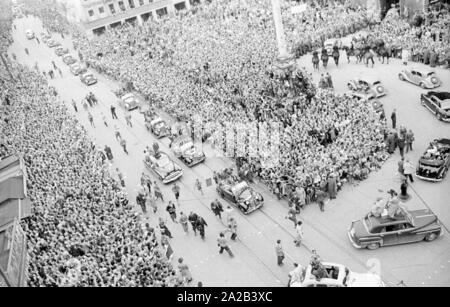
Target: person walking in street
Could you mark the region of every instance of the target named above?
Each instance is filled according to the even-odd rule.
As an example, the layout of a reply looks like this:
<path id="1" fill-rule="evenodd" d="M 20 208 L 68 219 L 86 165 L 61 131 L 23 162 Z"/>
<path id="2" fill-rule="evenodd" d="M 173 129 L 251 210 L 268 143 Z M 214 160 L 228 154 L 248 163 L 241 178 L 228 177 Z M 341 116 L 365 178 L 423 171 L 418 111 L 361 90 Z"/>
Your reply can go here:
<path id="1" fill-rule="evenodd" d="M 60 68 L 57 68 L 57 70 L 61 78 L 63 77 L 63 74 Z"/>
<path id="2" fill-rule="evenodd" d="M 229 204 L 225 210 L 225 214 L 227 225 L 229 222 L 229 221 L 233 216 L 234 212 L 233 207 L 232 209 L 230 205 Z"/>
<path id="3" fill-rule="evenodd" d="M 122 147 L 124 152 L 128 155 L 129 155 L 129 154 L 126 147 L 126 141 L 123 139 L 120 140 L 120 144 Z"/>
<path id="4" fill-rule="evenodd" d="M 174 183 L 174 185 L 172 187 L 172 191 L 174 194 L 177 204 L 180 205 L 179 202 L 180 191 L 180 187 L 176 184 L 178 183 Z"/>
<path id="5" fill-rule="evenodd" d="M 182 212 L 180 212 L 180 214 L 179 223 L 180 223 L 182 227 L 184 232 L 187 234 L 189 233 L 188 224 L 188 217 Z"/>
<path id="6" fill-rule="evenodd" d="M 101 113 L 102 119 L 104 123 L 105 126 L 108 127 L 108 125 L 106 117 L 103 113 Z"/>
<path id="7" fill-rule="evenodd" d="M 29 52 L 28 48 L 25 48 L 25 52 L 28 56 L 29 54 Z"/>
<path id="8" fill-rule="evenodd" d="M 188 266 L 184 263 L 184 259 L 183 258 L 179 258 L 178 261 L 178 268 L 181 275 L 184 281 L 184 282 L 188 284 L 192 282 L 193 280 L 191 273 Z"/>
<path id="9" fill-rule="evenodd" d="M 111 109 L 111 114 L 113 119 L 118 119 L 116 112 L 116 108 L 112 105 L 111 104 L 110 111 Z"/>
<path id="10" fill-rule="evenodd" d="M 89 111 L 88 115 L 88 119 L 90 123 L 91 126 L 95 128 L 94 120 L 92 115 Z"/>
<path id="11" fill-rule="evenodd" d="M 234 241 L 236 240 L 237 236 L 237 224 L 236 220 L 232 217 L 229 222 L 227 226 L 226 232 L 227 231 L 228 231 L 232 234 L 231 235 L 230 239 Z"/>
<path id="12" fill-rule="evenodd" d="M 146 201 L 145 196 L 143 193 L 138 193 L 138 195 L 136 197 L 136 202 L 141 208 L 144 215 L 147 213 L 146 205 Z"/>
<path id="13" fill-rule="evenodd" d="M 126 123 L 128 126 L 133 127 L 131 120 L 131 115 L 129 112 L 125 117 Z"/>
<path id="14" fill-rule="evenodd" d="M 203 241 L 205 238 L 205 227 L 209 225 L 206 222 L 201 216 L 197 215 L 196 227 L 199 232 L 202 239 Z"/>
<path id="15" fill-rule="evenodd" d="M 152 184 L 151 180 L 148 175 L 144 172 L 142 172 L 140 180 L 141 184 L 141 185 L 148 191 L 146 192 L 150 194 L 152 190 Z"/>
<path id="16" fill-rule="evenodd" d="M 78 113 L 78 110 L 76 102 L 73 98 L 72 100 L 72 105 L 76 113 L 77 111 Z"/>
<path id="17" fill-rule="evenodd" d="M 153 193 L 148 193 L 146 201 L 147 201 L 148 206 L 152 208 L 153 212 L 154 213 L 156 214 L 158 209 L 155 198 L 152 194 Z"/>
<path id="18" fill-rule="evenodd" d="M 404 156 L 404 151 L 406 144 L 405 134 L 400 134 L 399 137 L 397 144 L 397 145 L 399 149 L 400 156 L 403 158 Z"/>
<path id="19" fill-rule="evenodd" d="M 294 205 L 292 203 L 289 207 L 288 211 L 288 215 L 285 217 L 290 220 L 294 223 L 294 227 L 296 227 L 297 223 L 297 212 Z"/>
<path id="20" fill-rule="evenodd" d="M 393 129 L 396 129 L 397 116 L 396 115 L 396 109 L 394 109 L 391 115 L 392 125 Z"/>
<path id="21" fill-rule="evenodd" d="M 228 245 L 228 243 L 226 239 L 224 234 L 222 232 L 219 234 L 219 238 L 217 239 L 218 245 L 220 249 L 219 250 L 219 254 L 222 254 L 224 250 L 227 251 L 230 257 L 234 257 L 234 256 L 231 250 Z"/>
<path id="22" fill-rule="evenodd" d="M 123 174 L 119 171 L 119 168 L 116 168 L 116 170 L 119 181 L 120 182 L 122 187 L 125 187 L 125 182 Z"/>
<path id="23" fill-rule="evenodd" d="M 404 170 L 404 174 L 407 179 L 409 178 L 410 182 L 413 183 L 414 181 L 412 173 L 413 174 L 415 170 L 415 169 L 414 165 L 408 160 L 410 159 L 406 159 L 403 166 Z"/>
<path id="24" fill-rule="evenodd" d="M 113 157 L 111 148 L 108 146 L 106 144 L 104 150 L 107 157 L 110 162 L 114 161 L 113 160 Z"/>
<path id="25" fill-rule="evenodd" d="M 277 263 L 279 266 L 283 265 L 283 263 L 285 256 L 283 248 L 281 244 L 281 240 L 277 240 L 276 246 L 275 249 L 277 257 Z"/>
<path id="26" fill-rule="evenodd" d="M 88 105 L 86 100 L 84 99 L 82 100 L 83 104 L 82 102 L 83 108 L 87 113 L 88 111 Z"/>
<path id="27" fill-rule="evenodd" d="M 219 199 L 214 199 L 216 200 L 211 203 L 211 210 L 213 211 L 214 215 L 219 217 L 219 219 L 222 219 L 221 214 L 224 211 L 223 208 L 222 204 L 217 200 Z"/>
<path id="28" fill-rule="evenodd" d="M 398 173 L 399 173 L 401 178 L 405 177 L 404 176 L 404 157 L 401 157 L 401 158 L 398 163 Z"/>
<path id="29" fill-rule="evenodd" d="M 327 193 L 319 189 L 316 193 L 317 201 L 319 205 L 320 210 L 323 212 L 325 211 L 324 209 L 325 205 L 325 201 L 327 197 Z"/>
<path id="30" fill-rule="evenodd" d="M 156 200 L 161 199 L 162 202 L 164 202 L 164 200 L 162 192 L 160 188 L 157 184 L 155 180 L 154 183 L 154 192 Z"/>
<path id="31" fill-rule="evenodd" d="M 204 195 L 202 188 L 202 186 L 200 181 L 197 177 L 195 184 L 195 186 L 197 189 L 201 194 L 202 195 Z"/>
<path id="32" fill-rule="evenodd" d="M 411 129 L 406 133 L 406 153 L 410 152 L 408 151 L 413 151 L 412 146 L 413 141 L 414 143 L 415 137 L 414 139 L 414 134 Z"/>
<path id="33" fill-rule="evenodd" d="M 166 210 L 169 214 L 171 218 L 174 223 L 178 223 L 176 219 L 177 219 L 176 210 L 176 208 L 172 201 L 169 201 L 169 203 L 167 207 L 166 206 Z"/>
<path id="34" fill-rule="evenodd" d="M 171 233 L 166 225 L 164 221 L 160 216 L 159 218 L 159 226 L 161 233 L 162 234 L 163 234 L 169 237 L 169 238 L 173 238 Z"/>
<path id="35" fill-rule="evenodd" d="M 196 225 L 198 217 L 197 214 L 196 214 L 191 211 L 189 216 L 188 219 L 191 225 L 194 232 L 195 237 L 197 234 L 197 229 Z"/>
<path id="36" fill-rule="evenodd" d="M 296 227 L 296 236 L 294 242 L 297 247 L 300 247 L 304 236 L 303 232 L 302 223 L 303 225 L 302 221 L 298 221 Z"/>
<path id="37" fill-rule="evenodd" d="M 57 67 L 54 61 L 52 60 L 51 62 L 53 66 L 53 67 L 56 71 Z"/>
<path id="38" fill-rule="evenodd" d="M 119 129 L 117 125 L 114 125 L 115 136 L 116 140 L 120 142 L 122 139 Z"/>

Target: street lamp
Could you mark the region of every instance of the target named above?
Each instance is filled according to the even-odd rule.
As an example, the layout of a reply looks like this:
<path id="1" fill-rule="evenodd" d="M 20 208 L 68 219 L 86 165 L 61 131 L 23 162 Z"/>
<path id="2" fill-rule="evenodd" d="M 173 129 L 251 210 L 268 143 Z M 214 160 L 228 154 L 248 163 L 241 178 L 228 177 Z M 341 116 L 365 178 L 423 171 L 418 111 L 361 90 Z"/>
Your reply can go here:
<path id="1" fill-rule="evenodd" d="M 293 56 L 288 53 L 286 43 L 285 36 L 282 19 L 281 11 L 280 0 L 271 0 L 272 4 L 276 34 L 278 50 L 278 57 L 274 60 L 273 67 L 273 71 L 275 75 L 280 76 L 284 76 L 295 64 Z"/>

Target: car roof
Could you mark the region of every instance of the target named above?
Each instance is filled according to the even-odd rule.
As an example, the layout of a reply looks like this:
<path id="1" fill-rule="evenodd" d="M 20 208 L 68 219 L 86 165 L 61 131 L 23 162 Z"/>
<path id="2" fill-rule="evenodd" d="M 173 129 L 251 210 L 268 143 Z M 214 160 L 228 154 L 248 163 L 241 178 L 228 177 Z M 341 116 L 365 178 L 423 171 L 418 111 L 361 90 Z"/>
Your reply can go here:
<path id="1" fill-rule="evenodd" d="M 413 67 L 409 68 L 410 71 L 414 71 L 419 72 L 424 75 L 428 75 L 430 73 L 435 73 L 435 71 L 431 70 L 424 69 L 422 68 Z"/>
<path id="2" fill-rule="evenodd" d="M 376 83 L 374 82 L 378 82 L 381 80 L 378 77 L 374 76 L 361 76 L 356 79 L 358 80 L 365 81 L 371 84 Z"/>

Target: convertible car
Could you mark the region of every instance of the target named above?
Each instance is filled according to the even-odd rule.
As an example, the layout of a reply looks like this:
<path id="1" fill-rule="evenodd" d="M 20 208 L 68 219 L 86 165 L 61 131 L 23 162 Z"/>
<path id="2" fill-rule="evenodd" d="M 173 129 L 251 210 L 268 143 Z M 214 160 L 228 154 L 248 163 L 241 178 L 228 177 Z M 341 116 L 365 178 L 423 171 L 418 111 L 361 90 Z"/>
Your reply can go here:
<path id="1" fill-rule="evenodd" d="M 355 248 L 366 248 L 372 250 L 378 249 L 379 247 L 424 241 L 431 242 L 440 236 L 442 232 L 442 227 L 438 220 L 437 216 L 427 209 L 421 210 L 408 211 L 405 209 L 402 214 L 397 214 L 392 217 L 389 215 L 374 216 L 373 214 L 369 214 L 361 220 L 353 221 L 348 233 L 349 240 Z"/>
<path id="2" fill-rule="evenodd" d="M 80 75 L 80 79 L 85 85 L 89 86 L 97 83 L 97 80 L 92 73 L 88 72 L 87 72 Z"/>
<path id="3" fill-rule="evenodd" d="M 57 47 L 55 50 L 55 54 L 58 56 L 62 56 L 66 54 L 68 54 L 69 50 L 68 49 L 61 46 Z"/>
<path id="4" fill-rule="evenodd" d="M 191 138 L 189 137 L 179 137 L 173 141 L 171 147 L 175 155 L 176 156 L 189 167 L 192 167 L 198 164 L 203 162 L 206 158 L 204 152 L 196 148 Z"/>
<path id="5" fill-rule="evenodd" d="M 126 109 L 127 111 L 131 111 L 139 108 L 142 104 L 140 98 L 135 94 L 133 93 L 129 93 L 122 96 L 119 102 L 119 106 L 120 105 Z"/>
<path id="6" fill-rule="evenodd" d="M 51 39 L 51 35 L 50 35 L 46 33 L 41 32 L 40 34 L 42 42 L 45 44 Z"/>
<path id="7" fill-rule="evenodd" d="M 386 287 L 380 276 L 370 272 L 366 273 L 356 273 L 352 272 L 346 267 L 344 265 L 331 263 L 322 262 L 321 264 L 325 270 L 328 276 L 320 279 L 315 276 L 311 264 L 302 272 L 301 280 L 292 282 L 289 287 Z"/>
<path id="8" fill-rule="evenodd" d="M 170 158 L 166 153 L 162 152 L 155 153 L 147 153 L 145 157 L 144 162 L 147 168 L 151 171 L 155 173 L 164 184 L 167 184 L 174 181 L 178 179 L 182 176 L 183 172 L 181 167 L 170 159 Z"/>
<path id="9" fill-rule="evenodd" d="M 77 62 L 76 58 L 69 54 L 67 54 L 62 57 L 63 62 L 67 65 L 71 65 Z"/>
<path id="10" fill-rule="evenodd" d="M 374 98 L 378 98 L 386 95 L 387 94 L 386 90 L 379 80 L 374 78 L 366 77 L 358 78 L 353 80 L 349 81 L 347 85 L 351 92 L 352 96 L 360 97 L 366 99 Z"/>
<path id="11" fill-rule="evenodd" d="M 53 39 L 49 39 L 47 42 L 47 46 L 51 48 L 57 47 L 62 45 L 61 44 Z"/>
<path id="12" fill-rule="evenodd" d="M 75 63 L 71 65 L 70 66 L 70 70 L 73 75 L 77 76 L 81 74 L 86 73 L 87 71 L 86 67 L 83 66 L 79 63 Z"/>
<path id="13" fill-rule="evenodd" d="M 437 77 L 435 72 L 431 71 L 420 70 L 416 68 L 408 68 L 403 70 L 403 71 L 399 73 L 399 79 L 403 81 L 407 81 L 417 85 L 424 89 L 433 89 L 440 86 L 442 83 Z"/>
<path id="14" fill-rule="evenodd" d="M 426 94 L 421 94 L 421 104 L 430 110 L 439 120 L 443 121 L 450 122 L 450 92 L 429 92 Z"/>
<path id="15" fill-rule="evenodd" d="M 439 139 L 434 141 L 430 144 L 428 148 L 419 160 L 419 164 L 416 171 L 416 177 L 427 181 L 438 182 L 442 181 L 445 177 L 450 167 L 450 139 Z"/>
<path id="16" fill-rule="evenodd" d="M 167 124 L 165 120 L 160 117 L 156 117 L 146 125 L 148 130 L 152 132 L 158 139 L 169 135 L 170 135 L 171 129 Z"/>
<path id="17" fill-rule="evenodd" d="M 230 202 L 234 205 L 245 214 L 248 214 L 262 207 L 264 203 L 264 199 L 262 195 L 251 188 L 245 181 L 239 183 L 233 184 L 228 183 L 230 182 L 222 181 L 217 187 L 217 191 L 221 197 Z"/>

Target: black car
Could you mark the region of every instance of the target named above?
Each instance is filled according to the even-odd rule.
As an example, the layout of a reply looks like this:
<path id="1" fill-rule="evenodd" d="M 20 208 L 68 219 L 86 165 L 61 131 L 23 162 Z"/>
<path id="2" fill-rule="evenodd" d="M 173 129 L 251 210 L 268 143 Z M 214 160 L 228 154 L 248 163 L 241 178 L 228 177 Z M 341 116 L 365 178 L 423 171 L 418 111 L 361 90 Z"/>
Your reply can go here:
<path id="1" fill-rule="evenodd" d="M 430 110 L 436 116 L 438 120 L 443 121 L 450 122 L 450 92 L 435 92 L 431 91 L 426 94 L 421 94 L 421 104 Z"/>
<path id="2" fill-rule="evenodd" d="M 242 181 L 244 182 L 230 184 L 229 182 L 220 182 L 217 187 L 217 191 L 221 197 L 230 202 L 234 205 L 245 214 L 248 214 L 262 207 L 264 203 L 264 199 L 262 195 L 251 188 L 247 183 L 248 182 Z"/>
<path id="3" fill-rule="evenodd" d="M 437 139 L 431 143 L 425 152 L 420 159 L 416 174 L 417 177 L 423 180 L 437 182 L 442 181 L 445 177 L 450 167 L 450 139 Z"/>

